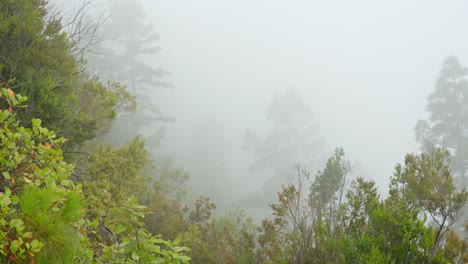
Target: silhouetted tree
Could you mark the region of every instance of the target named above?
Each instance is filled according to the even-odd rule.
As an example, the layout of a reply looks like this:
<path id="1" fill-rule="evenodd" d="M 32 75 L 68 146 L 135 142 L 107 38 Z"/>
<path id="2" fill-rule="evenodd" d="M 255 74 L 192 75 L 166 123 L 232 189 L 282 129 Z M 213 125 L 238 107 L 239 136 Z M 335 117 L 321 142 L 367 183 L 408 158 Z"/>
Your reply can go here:
<path id="1" fill-rule="evenodd" d="M 157 105 L 153 102 L 151 96 L 154 92 L 154 88 L 171 87 L 167 82 L 163 82 L 162 78 L 170 73 L 154 66 L 154 62 L 150 59 L 158 52 L 160 48 L 155 44 L 159 37 L 154 31 L 153 25 L 146 22 L 143 7 L 137 0 L 114 0 L 108 2 L 110 16 L 100 33 L 106 40 L 97 45 L 93 52 L 87 54 L 88 71 L 105 79 L 115 80 L 127 86 L 137 99 L 137 110 L 131 113 L 120 112 L 111 132 L 107 137 L 112 143 L 119 144 L 126 141 L 141 133 L 150 144 L 157 144 L 164 134 L 164 128 L 155 129 L 154 125 L 158 122 L 172 122 L 173 118 L 164 116 Z M 142 128 L 152 128 L 151 133 L 144 132 Z"/>
<path id="2" fill-rule="evenodd" d="M 302 95 L 293 89 L 289 89 L 282 93 L 275 96 L 268 107 L 268 119 L 272 125 L 271 131 L 263 138 L 259 136 L 251 130 L 247 130 L 244 139 L 245 143 L 244 148 L 253 152 L 255 159 L 252 163 L 250 168 L 251 172 L 266 171 L 272 175 L 265 184 L 264 190 L 264 197 L 253 196 L 248 201 L 257 200 L 257 203 L 262 201 L 266 204 L 273 199 L 281 184 L 286 182 L 288 175 L 296 164 L 310 164 L 315 158 L 321 146 L 321 140 L 317 135 L 318 129 L 317 124 L 313 122 L 312 113 L 309 107 L 304 101 Z"/>
<path id="3" fill-rule="evenodd" d="M 448 57 L 444 62 L 433 93 L 428 98 L 428 103 L 427 108 L 430 113 L 430 118 L 427 120 L 419 120 L 415 128 L 417 140 L 421 143 L 423 150 L 431 150 L 437 147 L 443 147 L 452 151 L 452 168 L 456 176 L 458 176 L 462 186 L 466 186 L 467 182 L 468 156 L 468 82 L 466 78 L 468 73 L 468 69 L 461 64 L 457 58 L 453 57 Z"/>

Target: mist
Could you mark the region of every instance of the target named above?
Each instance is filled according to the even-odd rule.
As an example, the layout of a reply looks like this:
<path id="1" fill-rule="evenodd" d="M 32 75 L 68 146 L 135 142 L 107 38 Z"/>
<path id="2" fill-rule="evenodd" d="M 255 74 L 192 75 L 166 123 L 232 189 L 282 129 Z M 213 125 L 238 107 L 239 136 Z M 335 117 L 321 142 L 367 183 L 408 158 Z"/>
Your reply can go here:
<path id="1" fill-rule="evenodd" d="M 0 231 L 0 263 L 297 263 L 468 263 L 468 70 L 466 1 L 427 2 L 320 1 L 130 0 L 0 0 Z"/>
<path id="2" fill-rule="evenodd" d="M 164 127 L 164 134 L 159 143 L 150 149 L 155 157 L 169 157 L 191 174 L 189 186 L 195 194 L 207 194 L 225 208 L 245 205 L 241 201 L 252 193 L 262 192 L 268 179 L 274 178 L 272 170 L 252 171 L 255 155 L 244 148 L 246 131 L 252 130 L 261 138 L 266 138 L 274 125 L 268 117 L 268 108 L 273 99 L 292 90 L 296 91 L 310 110 L 315 128 L 314 133 L 322 143 L 314 147 L 313 156 L 300 158 L 309 163 L 312 176 L 320 169 L 336 147 L 343 147 L 356 175 L 375 180 L 381 193 L 386 193 L 388 182 L 396 164 L 403 161 L 405 154 L 420 151 L 414 131 L 417 120 L 428 116 L 426 109 L 426 97 L 433 91 L 442 62 L 448 56 L 456 56 L 463 62 L 468 62 L 466 50 L 468 39 L 464 34 L 468 19 L 465 15 L 468 5 L 465 1 L 395 1 L 387 2 L 365 1 L 292 1 L 149 1 L 141 0 L 146 22 L 154 25 L 154 31 L 159 37 L 156 45 L 162 49 L 156 54 L 144 58 L 144 62 L 171 73 L 161 79 L 173 87 L 154 89 L 145 94 L 166 115 L 175 121 L 168 123 L 155 122 L 147 131 Z M 96 9 L 105 10 L 105 2 L 94 1 Z M 73 4 L 62 2 L 63 8 L 70 8 Z"/>
<path id="3" fill-rule="evenodd" d="M 453 0 L 449 3 L 420 1 L 395 1 L 384 3 L 372 1 L 334 2 L 296 1 L 292 3 L 281 1 L 203 1 L 199 2 L 173 1 L 146 2 L 148 16 L 157 26 L 163 50 L 158 56 L 159 64 L 173 73 L 170 79 L 176 89 L 168 93 L 163 108 L 177 117 L 177 122 L 168 129 L 167 138 L 161 146 L 167 150 L 176 149 L 177 138 L 191 131 L 190 121 L 196 113 L 202 114 L 209 113 L 223 121 L 225 146 L 230 146 L 225 152 L 231 166 L 244 168 L 246 160 L 238 159 L 247 153 L 239 153 L 245 128 L 268 131 L 266 108 L 274 95 L 290 87 L 300 91 L 312 110 L 320 133 L 326 139 L 322 154 L 324 159 L 336 146 L 342 146 L 350 159 L 356 164 L 357 174 L 373 179 L 385 190 L 396 163 L 402 161 L 405 153 L 419 151 L 414 135 L 415 120 L 426 116 L 426 97 L 433 89 L 442 60 L 448 55 L 455 55 L 466 61 L 467 38 L 461 33 L 468 22 L 463 12 L 467 7 L 465 2 Z M 261 175 L 244 171 L 227 176 L 258 187 Z"/>

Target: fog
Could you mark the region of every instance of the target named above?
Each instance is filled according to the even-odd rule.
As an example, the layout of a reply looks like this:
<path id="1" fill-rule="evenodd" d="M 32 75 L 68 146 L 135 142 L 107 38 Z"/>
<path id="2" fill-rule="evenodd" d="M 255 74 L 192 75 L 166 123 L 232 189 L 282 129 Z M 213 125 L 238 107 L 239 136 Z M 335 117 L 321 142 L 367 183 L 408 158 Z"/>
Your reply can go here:
<path id="1" fill-rule="evenodd" d="M 266 180 L 272 177 L 270 170 L 252 172 L 249 168 L 255 160 L 254 154 L 244 149 L 246 132 L 248 128 L 264 139 L 274 126 L 268 119 L 268 107 L 273 98 L 291 89 L 297 92 L 313 114 L 312 118 L 322 143 L 311 158 L 312 175 L 320 168 L 336 147 L 343 147 L 354 168 L 355 174 L 377 181 L 380 193 L 384 194 L 396 163 L 402 162 L 406 153 L 419 151 L 419 144 L 415 141 L 414 127 L 418 119 L 427 117 L 426 98 L 433 90 L 443 60 L 448 56 L 457 56 L 464 64 L 468 63 L 468 38 L 466 34 L 468 2 L 464 1 L 248 1 L 203 0 L 199 1 L 163 0 L 139 0 L 146 14 L 145 21 L 154 25 L 154 30 L 159 36 L 157 44 L 161 49 L 157 55 L 145 57 L 146 62 L 170 72 L 163 80 L 172 84 L 173 89 L 160 88 L 148 95 L 163 113 L 175 119 L 173 123 L 155 123 L 154 128 L 164 126 L 166 130 L 160 145 L 150 150 L 156 157 L 169 156 L 191 173 L 194 193 L 212 195 L 219 204 L 237 206 L 243 198 L 253 192 L 263 190 Z M 106 8 L 95 0 L 96 8 Z M 70 3 L 63 3 L 68 8 Z"/>

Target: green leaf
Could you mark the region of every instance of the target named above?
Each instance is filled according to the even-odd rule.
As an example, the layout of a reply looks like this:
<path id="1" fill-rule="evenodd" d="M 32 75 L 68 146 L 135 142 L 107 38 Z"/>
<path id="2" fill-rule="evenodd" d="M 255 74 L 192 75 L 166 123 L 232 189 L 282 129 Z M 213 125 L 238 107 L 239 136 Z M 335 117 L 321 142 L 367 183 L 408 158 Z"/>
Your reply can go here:
<path id="1" fill-rule="evenodd" d="M 26 232 L 21 236 L 24 238 L 31 238 L 32 237 L 32 233 L 30 232 Z"/>
<path id="2" fill-rule="evenodd" d="M 131 256 L 133 260 L 134 260 L 138 261 L 140 258 L 140 257 L 137 253 L 136 251 L 133 251 Z"/>
<path id="3" fill-rule="evenodd" d="M 4 178 L 8 180 L 10 180 L 11 176 L 10 176 L 9 172 L 5 171 L 6 172 L 2 172 Z"/>
<path id="4" fill-rule="evenodd" d="M 127 230 L 127 227 L 123 226 L 124 225 L 119 225 L 114 232 L 115 234 L 119 234 L 124 231 Z"/>
<path id="5" fill-rule="evenodd" d="M 13 240 L 10 245 L 10 250 L 13 252 L 11 253 L 16 253 L 18 250 L 21 244 L 18 240 Z"/>
<path id="6" fill-rule="evenodd" d="M 43 244 L 36 239 L 32 241 L 31 244 L 31 251 L 36 252 L 37 252 L 41 249 L 42 245 Z"/>
<path id="7" fill-rule="evenodd" d="M 183 262 L 188 263 L 191 259 L 190 257 L 186 256 L 178 256 L 177 259 Z"/>
<path id="8" fill-rule="evenodd" d="M 174 249 L 175 252 L 190 251 L 190 248 L 186 247 L 175 246 Z"/>
<path id="9" fill-rule="evenodd" d="M 24 228 L 24 222 L 20 219 L 16 218 L 18 219 L 12 219 L 10 222 L 10 229 L 14 229 L 13 228 L 19 232 Z"/>

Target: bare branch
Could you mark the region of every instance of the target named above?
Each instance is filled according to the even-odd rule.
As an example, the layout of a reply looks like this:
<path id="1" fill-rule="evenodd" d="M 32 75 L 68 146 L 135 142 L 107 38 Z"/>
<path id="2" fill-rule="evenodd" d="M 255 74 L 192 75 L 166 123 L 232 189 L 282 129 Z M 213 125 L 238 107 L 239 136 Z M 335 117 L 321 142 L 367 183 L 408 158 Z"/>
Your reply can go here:
<path id="1" fill-rule="evenodd" d="M 58 8 L 50 6 L 47 19 L 49 22 L 54 21 L 61 21 L 62 32 L 63 31 L 67 33 L 67 40 L 69 43 L 69 52 L 79 59 L 83 58 L 85 53 L 94 53 L 93 47 L 107 39 L 105 34 L 99 31 L 108 19 L 109 19 L 110 15 L 106 15 L 102 13 L 95 17 L 91 16 L 89 11 L 92 6 L 92 0 L 84 0 L 80 6 L 67 13 L 64 14 L 65 20 L 62 18 L 60 10 Z"/>

